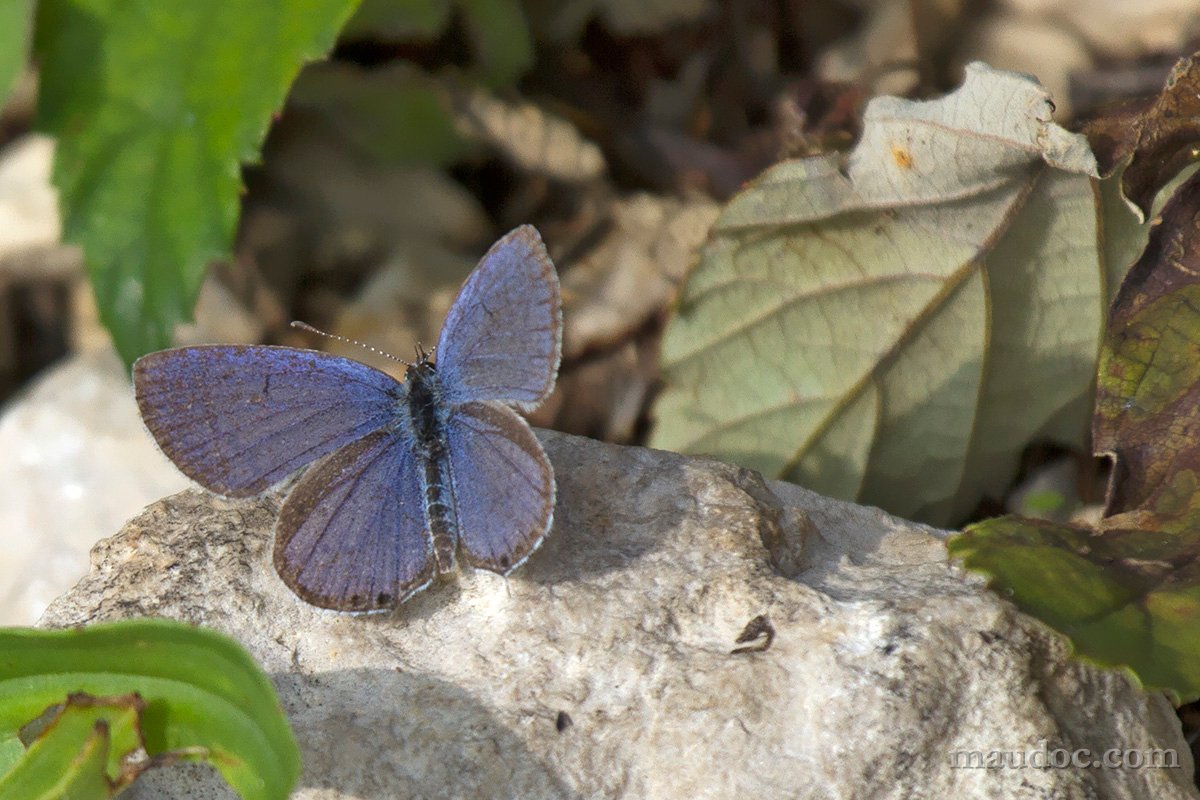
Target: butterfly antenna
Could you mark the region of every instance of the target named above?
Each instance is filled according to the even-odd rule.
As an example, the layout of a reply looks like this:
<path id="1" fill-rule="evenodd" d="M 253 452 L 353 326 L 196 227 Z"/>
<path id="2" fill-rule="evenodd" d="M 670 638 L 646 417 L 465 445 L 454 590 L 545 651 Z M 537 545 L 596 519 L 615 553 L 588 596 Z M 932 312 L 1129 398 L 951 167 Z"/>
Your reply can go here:
<path id="1" fill-rule="evenodd" d="M 436 353 L 436 346 L 428 351 L 425 350 L 422 344 L 418 341 L 415 345 L 415 349 L 418 363 L 426 361 Z"/>
<path id="2" fill-rule="evenodd" d="M 394 355 L 357 340 L 323 331 L 308 324 L 300 321 L 292 321 L 289 325 L 293 328 L 301 330 L 335 340 L 359 346 L 364 348 L 376 354 L 409 366 L 410 364 L 404 360 Z"/>

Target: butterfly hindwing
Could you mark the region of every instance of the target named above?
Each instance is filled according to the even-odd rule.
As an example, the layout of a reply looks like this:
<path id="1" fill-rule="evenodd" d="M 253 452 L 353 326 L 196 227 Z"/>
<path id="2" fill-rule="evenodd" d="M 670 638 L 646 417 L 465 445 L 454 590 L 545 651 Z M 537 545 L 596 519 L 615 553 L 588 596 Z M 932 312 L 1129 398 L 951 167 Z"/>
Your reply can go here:
<path id="1" fill-rule="evenodd" d="M 145 423 L 164 452 L 186 474 L 211 491 L 230 496 L 248 496 L 262 492 L 309 463 L 385 425 L 394 418 L 396 404 L 403 395 L 404 387 L 386 374 L 364 364 L 317 351 L 261 346 L 204 346 L 173 349 L 150 354 L 136 361 L 133 371 L 138 405 Z"/>
<path id="2" fill-rule="evenodd" d="M 462 287 L 444 322 L 436 351 L 437 367 L 446 402 L 451 405 L 474 401 L 495 400 L 527 412 L 542 402 L 553 388 L 561 353 L 561 303 L 556 272 L 536 229 L 526 224 L 506 235 L 488 251 Z"/>
<path id="3" fill-rule="evenodd" d="M 466 561 L 473 566 L 505 574 L 521 564 L 540 544 L 551 526 L 555 497 L 555 484 L 551 465 L 528 424 L 511 409 L 494 402 L 462 404 L 452 409 L 448 417 L 447 438 L 457 513 L 459 540 Z"/>
<path id="4" fill-rule="evenodd" d="M 317 463 L 301 478 L 284 503 L 276 529 L 274 560 L 278 575 L 301 597 L 314 605 L 346 611 L 368 611 L 393 607 L 428 584 L 433 577 L 432 540 L 426 526 L 424 502 L 415 460 L 408 438 L 394 430 L 380 430 L 344 447 Z"/>

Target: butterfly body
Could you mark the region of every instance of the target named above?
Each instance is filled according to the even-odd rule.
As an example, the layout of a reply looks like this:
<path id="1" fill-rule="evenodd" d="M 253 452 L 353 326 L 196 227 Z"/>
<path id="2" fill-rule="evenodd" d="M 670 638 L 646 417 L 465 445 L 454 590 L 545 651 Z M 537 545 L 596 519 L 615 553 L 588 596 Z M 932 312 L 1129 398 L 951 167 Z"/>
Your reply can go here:
<path id="1" fill-rule="evenodd" d="M 446 575 L 454 569 L 458 535 L 452 480 L 448 467 L 449 444 L 441 389 L 435 367 L 423 356 L 419 361 L 409 366 L 406 371 L 406 382 L 408 389 L 407 411 L 412 431 L 412 440 L 416 459 L 424 476 L 424 494 L 427 523 L 432 539 L 435 572 Z"/>
<path id="2" fill-rule="evenodd" d="M 515 411 L 535 408 L 553 389 L 561 350 L 561 316 L 557 277 L 536 230 L 524 225 L 496 243 L 467 280 L 449 312 L 436 348 L 437 362 L 424 355 L 408 367 L 403 384 L 373 367 L 322 352 L 270 346 L 200 346 L 152 353 L 134 364 L 135 389 L 143 420 L 165 453 L 184 473 L 212 491 L 236 497 L 259 494 L 310 464 L 285 500 L 276 528 L 274 562 L 277 573 L 298 596 L 316 605 L 350 612 L 390 609 L 455 567 L 457 553 L 468 565 L 508 575 L 538 547 L 551 527 L 556 492 L 552 468 L 528 424 Z"/>

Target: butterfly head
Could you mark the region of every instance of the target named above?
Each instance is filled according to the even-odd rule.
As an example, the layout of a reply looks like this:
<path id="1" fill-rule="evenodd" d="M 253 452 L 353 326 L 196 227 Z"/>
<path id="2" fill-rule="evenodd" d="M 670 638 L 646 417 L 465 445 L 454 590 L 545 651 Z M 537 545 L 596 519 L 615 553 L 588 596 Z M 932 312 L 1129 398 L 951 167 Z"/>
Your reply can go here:
<path id="1" fill-rule="evenodd" d="M 408 380 L 421 379 L 426 379 L 433 376 L 436 370 L 433 358 L 435 350 L 426 351 L 420 343 L 416 344 L 416 360 L 408 364 L 406 371 L 406 376 Z"/>

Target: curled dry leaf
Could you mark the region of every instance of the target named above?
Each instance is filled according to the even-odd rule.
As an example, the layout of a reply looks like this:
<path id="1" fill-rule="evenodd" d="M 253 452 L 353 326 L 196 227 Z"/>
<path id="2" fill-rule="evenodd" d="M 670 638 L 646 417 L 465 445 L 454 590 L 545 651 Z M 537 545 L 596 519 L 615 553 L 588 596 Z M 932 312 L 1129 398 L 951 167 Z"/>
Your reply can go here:
<path id="1" fill-rule="evenodd" d="M 1115 465 L 1107 510 L 1110 515 L 1145 507 L 1173 476 L 1193 470 L 1200 476 L 1200 310 L 1200 176 L 1195 175 L 1180 188 L 1162 210 L 1159 222 L 1152 228 L 1147 248 L 1126 277 L 1111 310 L 1108 337 L 1100 364 L 1096 413 L 1093 429 L 1096 450 L 1114 455 Z"/>
<path id="2" fill-rule="evenodd" d="M 1147 687 L 1167 689 L 1184 698 L 1200 697 L 1200 460 L 1200 242 L 1200 172 L 1182 170 L 1190 122 L 1179 115 L 1194 114 L 1194 98 L 1184 97 L 1183 86 L 1195 93 L 1193 58 L 1179 62 L 1161 95 L 1137 112 L 1108 117 L 1090 131 L 1109 170 L 1130 158 L 1127 174 L 1144 213 L 1154 197 L 1170 196 L 1157 214 L 1143 253 L 1125 277 L 1111 307 L 1099 365 L 1093 430 L 1094 448 L 1112 458 L 1113 466 L 1104 516 L 1090 524 L 1059 525 L 1016 517 L 989 520 L 969 528 L 949 543 L 950 551 L 969 567 L 990 575 L 991 583 L 1023 609 L 1070 636 L 1079 654 L 1103 664 L 1130 668 Z"/>
<path id="3" fill-rule="evenodd" d="M 1051 123 L 1049 97 L 1034 80 L 975 63 L 961 89 L 939 100 L 918 103 L 885 96 L 869 103 L 862 138 L 845 167 L 831 156 L 789 161 L 768 171 L 723 210 L 664 337 L 663 360 L 669 387 L 658 400 L 653 445 L 690 452 L 707 452 L 829 494 L 883 506 L 895 513 L 942 524 L 962 517 L 987 493 L 1000 491 L 1012 478 L 1022 446 L 1038 434 L 1076 443 L 1082 440 L 1107 293 L 1099 239 L 1094 162 L 1085 140 Z"/>
<path id="4" fill-rule="evenodd" d="M 1200 140 L 1200 63 L 1197 54 L 1177 62 L 1167 78 L 1161 93 L 1147 101 L 1127 105 L 1090 122 L 1085 129 L 1103 173 L 1110 174 L 1128 160 L 1122 178 L 1124 195 L 1139 209 L 1144 218 L 1148 216 L 1155 196 L 1180 170 L 1197 159 L 1197 144 Z"/>

